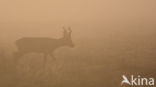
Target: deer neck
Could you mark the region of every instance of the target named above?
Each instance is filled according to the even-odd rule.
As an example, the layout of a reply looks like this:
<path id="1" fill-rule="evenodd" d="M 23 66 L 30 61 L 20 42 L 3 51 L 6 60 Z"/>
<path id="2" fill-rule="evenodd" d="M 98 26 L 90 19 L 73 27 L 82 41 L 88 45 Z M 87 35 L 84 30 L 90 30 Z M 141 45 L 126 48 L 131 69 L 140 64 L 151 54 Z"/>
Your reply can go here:
<path id="1" fill-rule="evenodd" d="M 64 38 L 60 38 L 59 40 L 58 38 L 58 47 L 66 46 L 66 40 Z"/>

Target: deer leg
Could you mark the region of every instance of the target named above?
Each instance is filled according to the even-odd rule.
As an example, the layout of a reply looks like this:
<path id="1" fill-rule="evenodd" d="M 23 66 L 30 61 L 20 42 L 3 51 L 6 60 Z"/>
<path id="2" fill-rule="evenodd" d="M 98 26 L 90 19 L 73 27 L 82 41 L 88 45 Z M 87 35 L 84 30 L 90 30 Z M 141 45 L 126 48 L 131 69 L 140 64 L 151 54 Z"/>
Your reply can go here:
<path id="1" fill-rule="evenodd" d="M 47 59 L 48 55 L 46 52 L 44 55 L 44 62 L 43 66 L 45 67 L 46 63 L 47 63 Z"/>
<path id="2" fill-rule="evenodd" d="M 15 63 L 17 63 L 20 57 L 21 57 L 25 54 L 22 52 L 16 52 L 14 55 Z"/>
<path id="3" fill-rule="evenodd" d="M 23 53 L 19 51 L 20 52 L 16 52 L 14 55 L 14 57 L 18 57 L 18 58 L 24 55 L 23 54 Z"/>

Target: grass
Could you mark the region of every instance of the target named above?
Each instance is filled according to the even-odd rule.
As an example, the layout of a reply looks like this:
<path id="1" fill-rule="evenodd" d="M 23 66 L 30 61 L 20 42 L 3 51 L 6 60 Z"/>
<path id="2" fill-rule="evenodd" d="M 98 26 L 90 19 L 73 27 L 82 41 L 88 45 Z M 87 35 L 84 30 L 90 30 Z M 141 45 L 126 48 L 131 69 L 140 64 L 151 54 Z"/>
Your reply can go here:
<path id="1" fill-rule="evenodd" d="M 54 61 L 49 55 L 46 65 L 46 67 L 43 67 L 43 55 L 41 54 L 31 53 L 33 54 L 28 54 L 20 58 L 16 64 L 15 63 L 14 58 L 12 54 L 8 53 L 9 50 L 6 50 L 6 48 L 1 49 L 0 52 L 0 87 L 120 87 L 120 83 L 122 79 L 121 75 L 125 74 L 128 75 L 135 74 L 133 75 L 152 76 L 155 74 L 155 68 L 151 66 L 155 66 L 155 49 L 152 48 L 155 46 L 145 45 L 147 44 L 138 46 L 140 47 L 135 46 L 135 44 L 132 45 L 127 43 L 123 45 L 124 44 L 118 43 L 99 43 L 98 47 L 93 45 L 94 44 L 87 45 L 89 44 L 79 45 L 73 49 L 64 48 L 60 49 L 55 52 L 55 55 L 57 59 Z M 80 44 L 82 43 L 77 43 Z"/>

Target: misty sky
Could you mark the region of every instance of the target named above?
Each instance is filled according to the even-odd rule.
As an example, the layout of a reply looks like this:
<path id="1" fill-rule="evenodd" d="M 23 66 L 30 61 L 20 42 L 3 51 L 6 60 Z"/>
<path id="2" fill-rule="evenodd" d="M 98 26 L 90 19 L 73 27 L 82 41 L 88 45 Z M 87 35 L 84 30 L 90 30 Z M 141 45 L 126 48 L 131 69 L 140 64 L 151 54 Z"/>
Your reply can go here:
<path id="1" fill-rule="evenodd" d="M 0 1 L 0 5 L 1 17 L 0 15 L 1 22 L 16 21 L 57 21 L 55 22 L 61 21 L 65 22 L 78 21 L 84 21 L 103 20 L 138 20 L 136 21 L 143 20 L 155 20 L 156 16 L 156 9 L 155 11 L 156 5 L 155 6 L 156 2 L 155 0 L 2 0 Z"/>
<path id="2" fill-rule="evenodd" d="M 155 26 L 156 20 L 156 0 L 1 0 L 0 3 L 0 24 L 1 36 L 8 37 L 14 37 L 18 36 L 22 37 L 27 36 L 43 36 L 54 37 L 61 36 L 62 32 L 61 28 L 63 27 L 61 26 L 71 26 L 74 32 L 77 32 L 74 34 L 78 36 L 93 37 L 101 37 L 109 32 L 117 32 L 121 33 L 126 30 L 128 32 L 132 30 L 132 32 L 137 31 L 141 31 L 137 29 L 142 29 L 142 31 L 145 31 L 149 29 L 153 29 L 156 28 Z"/>

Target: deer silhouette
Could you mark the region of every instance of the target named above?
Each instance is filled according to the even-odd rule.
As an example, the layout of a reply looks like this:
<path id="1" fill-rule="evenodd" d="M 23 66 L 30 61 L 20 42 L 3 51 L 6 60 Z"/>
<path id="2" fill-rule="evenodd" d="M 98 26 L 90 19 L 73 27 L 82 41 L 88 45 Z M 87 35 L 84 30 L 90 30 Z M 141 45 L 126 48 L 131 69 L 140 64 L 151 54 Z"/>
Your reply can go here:
<path id="1" fill-rule="evenodd" d="M 18 49 L 18 50 L 15 54 L 16 59 L 24 55 L 25 54 L 33 52 L 39 53 L 43 53 L 44 55 L 44 59 L 45 59 L 44 61 L 46 62 L 46 59 L 49 54 L 52 58 L 56 59 L 55 58 L 53 54 L 54 51 L 59 48 L 64 46 L 73 47 L 74 47 L 74 45 L 72 41 L 71 36 L 72 31 L 70 27 L 68 28 L 68 32 L 63 26 L 64 31 L 63 33 L 63 37 L 58 39 L 48 38 L 32 37 L 28 37 L 22 38 L 16 41 L 16 45 Z"/>

